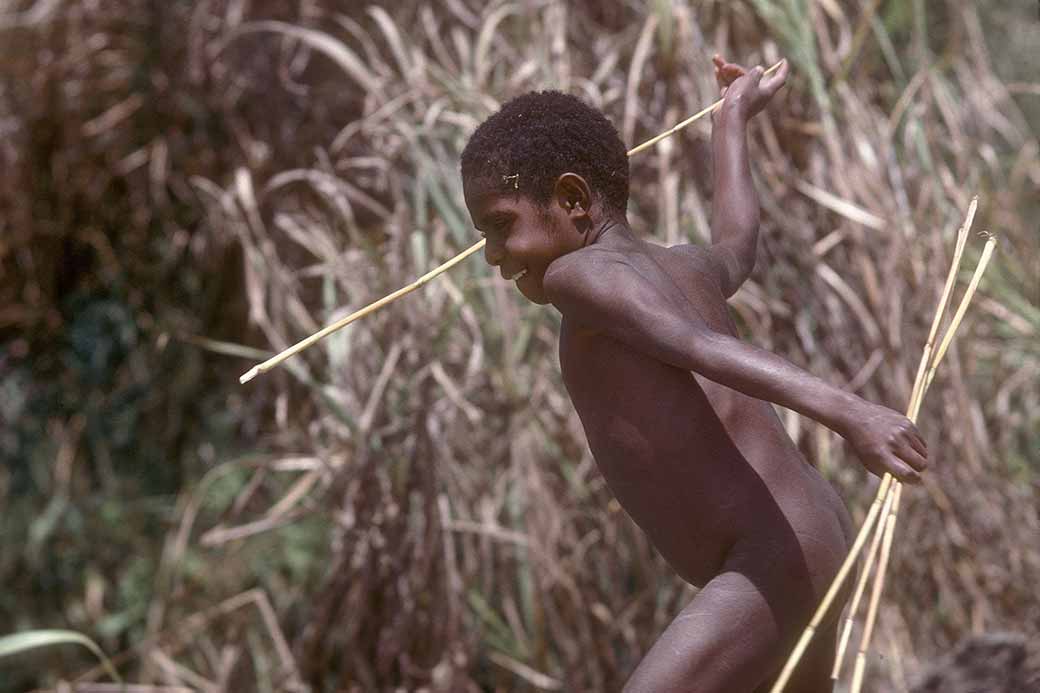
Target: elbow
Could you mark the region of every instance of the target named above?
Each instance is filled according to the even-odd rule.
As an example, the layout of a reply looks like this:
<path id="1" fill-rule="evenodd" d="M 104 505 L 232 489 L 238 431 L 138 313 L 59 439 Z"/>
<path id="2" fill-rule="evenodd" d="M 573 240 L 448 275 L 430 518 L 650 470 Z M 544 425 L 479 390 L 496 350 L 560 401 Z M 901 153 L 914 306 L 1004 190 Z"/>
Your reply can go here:
<path id="1" fill-rule="evenodd" d="M 727 251 L 723 256 L 726 260 L 727 279 L 724 291 L 727 298 L 733 295 L 750 276 L 756 267 L 757 259 L 757 227 L 756 230 L 740 237 L 733 237 L 722 243 Z"/>
<path id="2" fill-rule="evenodd" d="M 752 243 L 748 251 L 743 254 L 740 259 L 740 268 L 741 276 L 739 284 L 741 284 L 751 275 L 755 268 L 757 263 L 757 243 Z"/>
<path id="3" fill-rule="evenodd" d="M 737 259 L 740 273 L 738 285 L 748 278 L 755 268 L 757 260 L 757 251 L 759 231 L 757 215 L 754 221 L 745 226 L 741 233 L 735 236 L 735 255 Z"/>

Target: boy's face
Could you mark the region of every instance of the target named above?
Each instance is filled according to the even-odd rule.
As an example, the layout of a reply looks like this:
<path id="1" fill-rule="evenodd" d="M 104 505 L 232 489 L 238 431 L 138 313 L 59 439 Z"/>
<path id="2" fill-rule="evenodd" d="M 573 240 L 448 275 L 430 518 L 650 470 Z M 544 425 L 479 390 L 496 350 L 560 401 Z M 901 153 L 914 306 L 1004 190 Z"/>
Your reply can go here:
<path id="1" fill-rule="evenodd" d="M 504 279 L 516 279 L 517 287 L 525 297 L 537 304 L 547 304 L 543 283 L 546 270 L 551 262 L 562 255 L 582 247 L 584 237 L 575 227 L 560 200 L 553 196 L 545 208 L 524 194 L 489 190 L 476 181 L 464 180 L 463 185 L 466 204 L 475 227 L 486 237 L 485 258 L 489 264 L 499 267 Z"/>

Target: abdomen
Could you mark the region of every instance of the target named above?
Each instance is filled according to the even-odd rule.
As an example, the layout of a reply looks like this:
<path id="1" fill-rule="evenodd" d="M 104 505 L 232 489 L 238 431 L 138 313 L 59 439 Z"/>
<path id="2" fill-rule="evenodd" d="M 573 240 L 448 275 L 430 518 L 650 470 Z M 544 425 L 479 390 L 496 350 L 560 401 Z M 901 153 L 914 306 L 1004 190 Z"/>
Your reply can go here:
<path id="1" fill-rule="evenodd" d="M 561 334 L 561 365 L 566 386 L 580 418 L 596 462 L 612 492 L 629 515 L 644 530 L 655 547 L 685 579 L 700 586 L 721 569 L 727 551 L 748 529 L 749 508 L 772 501 L 767 488 L 733 443 L 693 374 L 644 356 L 605 335 L 581 336 L 568 329 L 565 321 Z"/>

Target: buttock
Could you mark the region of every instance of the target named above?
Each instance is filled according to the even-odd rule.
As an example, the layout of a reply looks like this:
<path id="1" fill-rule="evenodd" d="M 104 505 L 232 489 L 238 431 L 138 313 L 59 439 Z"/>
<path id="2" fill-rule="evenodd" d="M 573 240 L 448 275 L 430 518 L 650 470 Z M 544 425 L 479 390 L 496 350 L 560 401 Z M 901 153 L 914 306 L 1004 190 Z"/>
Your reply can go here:
<path id="1" fill-rule="evenodd" d="M 807 624 L 832 583 L 847 555 L 850 545 L 846 532 L 839 521 L 831 524 L 819 523 L 815 526 L 786 527 L 767 536 L 758 536 L 740 540 L 729 551 L 723 569 L 741 573 L 756 586 L 773 608 L 782 631 L 800 630 Z M 850 591 L 851 579 L 847 579 L 822 622 L 820 627 L 836 622 Z"/>

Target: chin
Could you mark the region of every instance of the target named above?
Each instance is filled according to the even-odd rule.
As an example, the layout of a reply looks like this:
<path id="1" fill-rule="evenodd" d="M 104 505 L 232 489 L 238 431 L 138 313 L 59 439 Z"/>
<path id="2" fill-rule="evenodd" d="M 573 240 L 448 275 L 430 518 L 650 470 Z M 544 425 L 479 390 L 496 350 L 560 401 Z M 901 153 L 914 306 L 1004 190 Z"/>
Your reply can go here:
<path id="1" fill-rule="evenodd" d="M 542 306 L 546 306 L 551 303 L 545 296 L 544 292 L 540 291 L 532 297 L 530 293 L 525 293 L 524 291 L 520 291 L 523 297 L 532 303 Z"/>
<path id="2" fill-rule="evenodd" d="M 521 294 L 531 302 L 540 305 L 546 305 L 550 304 L 550 300 L 546 296 L 540 286 L 536 294 L 533 292 L 529 293 L 521 290 Z"/>

